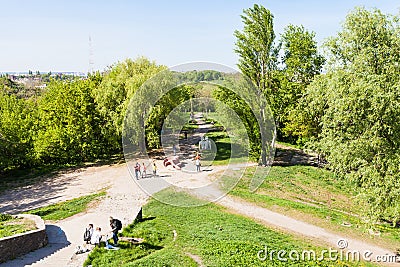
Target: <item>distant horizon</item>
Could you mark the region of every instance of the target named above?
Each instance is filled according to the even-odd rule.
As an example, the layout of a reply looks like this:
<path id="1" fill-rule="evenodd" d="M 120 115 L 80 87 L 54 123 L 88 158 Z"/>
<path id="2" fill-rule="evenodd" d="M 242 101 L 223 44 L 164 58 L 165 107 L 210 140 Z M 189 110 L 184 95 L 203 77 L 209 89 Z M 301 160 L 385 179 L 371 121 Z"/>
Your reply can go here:
<path id="1" fill-rule="evenodd" d="M 227 4 L 223 1 L 184 2 L 180 1 L 153 1 L 144 3 L 139 1 L 84 1 L 72 0 L 67 2 L 46 0 L 30 1 L 2 1 L 3 14 L 0 20 L 2 26 L 2 41 L 0 45 L 0 73 L 38 71 L 46 73 L 51 72 L 73 72 L 88 73 L 94 71 L 105 71 L 107 67 L 129 58 L 134 59 L 143 56 L 158 64 L 170 67 L 187 62 L 215 62 L 235 69 L 239 57 L 233 51 L 235 42 L 234 31 L 243 29 L 241 18 L 243 10 L 253 6 L 255 2 L 247 0 Z M 336 35 L 347 14 L 357 6 L 363 6 L 368 9 L 376 7 L 384 13 L 399 14 L 400 3 L 388 0 L 343 0 L 322 2 L 315 0 L 294 1 L 296 0 L 274 1 L 261 0 L 256 2 L 271 11 L 274 16 L 274 27 L 277 43 L 285 27 L 291 24 L 304 26 L 307 30 L 315 32 L 319 47 L 327 37 Z"/>
<path id="2" fill-rule="evenodd" d="M 49 71 L 45 72 L 39 71 L 40 74 L 46 74 L 50 73 L 55 74 L 64 73 L 62 74 L 71 73 L 71 74 L 76 73 L 85 74 L 85 72 L 75 71 Z M 6 71 L 2 71 L 1 70 L 0 75 L 4 75 L 6 74 L 10 75 L 21 74 L 25 74 L 29 75 L 29 72 L 30 70 L 26 71 L 12 71 L 10 72 Z M 32 75 L 36 74 L 38 72 L 36 71 L 32 71 Z"/>

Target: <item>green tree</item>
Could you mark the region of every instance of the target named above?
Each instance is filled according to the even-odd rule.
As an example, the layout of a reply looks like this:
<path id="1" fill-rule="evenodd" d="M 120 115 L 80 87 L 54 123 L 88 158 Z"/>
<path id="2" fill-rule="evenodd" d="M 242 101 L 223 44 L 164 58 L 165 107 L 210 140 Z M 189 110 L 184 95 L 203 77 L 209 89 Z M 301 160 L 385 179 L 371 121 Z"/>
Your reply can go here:
<path id="1" fill-rule="evenodd" d="M 303 101 L 315 115 L 316 125 L 320 125 L 319 134 L 313 144 L 318 149 L 325 154 L 331 168 L 338 173 L 356 182 L 361 188 L 360 198 L 370 205 L 370 214 L 375 218 L 384 218 L 391 221 L 395 224 L 400 222 L 400 125 L 399 121 L 400 115 L 400 30 L 399 17 L 387 15 L 376 9 L 369 11 L 363 8 L 357 8 L 348 15 L 342 29 L 336 37 L 330 39 L 326 45 L 330 54 L 330 64 L 327 74 L 322 76 L 310 85 Z"/>
<path id="2" fill-rule="evenodd" d="M 282 61 L 284 65 L 283 69 L 289 81 L 304 85 L 308 85 L 314 78 L 314 76 L 320 74 L 322 67 L 325 62 L 324 57 L 318 53 L 317 43 L 315 40 L 315 33 L 307 30 L 302 26 L 289 25 L 285 29 L 281 37 L 282 48 L 283 52 Z"/>
<path id="3" fill-rule="evenodd" d="M 0 172 L 9 169 L 30 167 L 34 162 L 32 151 L 33 146 L 32 137 L 34 135 L 35 109 L 34 102 L 18 98 L 14 95 L 8 95 L 0 91 L 0 160 Z"/>
<path id="4" fill-rule="evenodd" d="M 48 86 L 47 91 L 38 99 L 38 128 L 37 133 L 34 139 L 34 147 L 37 159 L 44 163 L 68 163 L 85 161 L 100 158 L 103 154 L 107 154 L 111 150 L 101 132 L 101 126 L 105 124 L 104 120 L 97 111 L 93 95 L 93 90 L 98 86 L 101 81 L 100 75 L 96 74 L 85 80 L 65 81 L 54 81 Z"/>
<path id="5" fill-rule="evenodd" d="M 130 59 L 118 63 L 111 67 L 109 71 L 105 75 L 99 87 L 97 87 L 94 91 L 95 100 L 99 111 L 106 119 L 106 123 L 103 127 L 103 133 L 110 141 L 112 148 L 121 149 L 122 127 L 122 123 L 126 113 L 127 108 L 131 99 L 136 91 L 144 82 L 157 73 L 167 68 L 154 63 L 145 58 L 139 58 L 134 61 Z"/>
<path id="6" fill-rule="evenodd" d="M 302 26 L 289 25 L 285 29 L 281 37 L 282 55 L 281 62 L 283 66 L 282 71 L 276 76 L 279 83 L 274 103 L 280 107 L 275 108 L 278 114 L 274 115 L 279 119 L 279 124 L 282 125 L 282 132 L 290 141 L 296 138 L 300 132 L 306 129 L 311 122 L 313 130 L 315 128 L 311 121 L 308 120 L 308 113 L 303 112 L 305 107 L 299 105 L 298 101 L 305 92 L 307 86 L 313 81 L 315 76 L 320 74 L 325 60 L 323 56 L 318 53 L 317 43 L 315 40 L 315 33 L 307 30 Z M 302 139 L 296 141 L 302 143 Z"/>
<path id="7" fill-rule="evenodd" d="M 259 94 L 265 94 L 270 104 L 273 98 L 272 77 L 273 71 L 276 70 L 278 49 L 274 47 L 275 34 L 273 28 L 273 16 L 269 10 L 262 6 L 256 4 L 251 8 L 244 10 L 241 17 L 244 24 L 243 31 L 235 31 L 236 43 L 236 47 L 234 51 L 239 55 L 239 61 L 238 66 L 244 75 L 250 79 L 259 90 Z M 267 165 L 267 157 L 266 134 L 261 132 L 261 161 L 263 165 Z M 264 115 L 265 106 L 261 106 L 259 117 L 263 119 Z M 265 128 L 261 119 L 260 124 L 260 130 L 263 131 Z M 260 95 L 259 98 L 264 97 Z"/>

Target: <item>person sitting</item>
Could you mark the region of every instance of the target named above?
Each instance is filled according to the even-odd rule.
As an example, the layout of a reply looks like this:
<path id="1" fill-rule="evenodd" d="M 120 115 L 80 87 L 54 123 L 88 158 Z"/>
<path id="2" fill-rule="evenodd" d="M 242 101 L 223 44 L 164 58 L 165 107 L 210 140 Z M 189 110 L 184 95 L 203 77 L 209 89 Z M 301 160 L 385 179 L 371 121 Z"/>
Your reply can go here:
<path id="1" fill-rule="evenodd" d="M 89 244 L 94 231 L 93 224 L 89 224 L 88 226 L 89 227 L 85 229 L 84 238 L 84 242 L 85 240 L 86 244 Z"/>
<path id="2" fill-rule="evenodd" d="M 96 246 L 100 246 L 100 243 L 102 238 L 101 229 L 100 227 L 96 227 L 96 229 L 93 233 L 91 240 L 91 244 Z"/>
<path id="3" fill-rule="evenodd" d="M 166 167 L 170 165 L 174 168 L 178 170 L 180 170 L 182 166 L 182 164 L 179 159 L 179 156 L 172 156 L 174 157 L 169 157 L 164 159 L 163 164 Z"/>

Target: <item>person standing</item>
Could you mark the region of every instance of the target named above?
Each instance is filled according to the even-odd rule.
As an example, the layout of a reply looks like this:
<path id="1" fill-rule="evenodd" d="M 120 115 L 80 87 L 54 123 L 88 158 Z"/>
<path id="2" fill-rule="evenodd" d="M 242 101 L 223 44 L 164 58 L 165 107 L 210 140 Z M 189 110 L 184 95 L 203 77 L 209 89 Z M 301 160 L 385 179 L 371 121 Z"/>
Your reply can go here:
<path id="1" fill-rule="evenodd" d="M 153 161 L 153 176 L 156 177 L 157 175 L 157 167 L 155 161 Z"/>
<path id="2" fill-rule="evenodd" d="M 114 242 L 114 246 L 117 246 L 118 244 L 118 231 L 122 229 L 122 225 L 121 221 L 110 216 L 109 221 L 110 219 L 110 223 L 111 231 L 113 236 L 112 237 Z"/>
<path id="3" fill-rule="evenodd" d="M 176 156 L 176 147 L 174 143 L 173 146 L 173 155 Z"/>
<path id="4" fill-rule="evenodd" d="M 135 166 L 135 168 L 134 166 L 136 180 L 140 179 L 139 178 L 140 170 L 140 165 L 137 161 Z"/>
<path id="5" fill-rule="evenodd" d="M 142 168 L 141 177 L 144 178 L 146 177 L 147 173 L 146 174 L 147 166 L 146 168 L 144 161 L 142 164 Z"/>
<path id="6" fill-rule="evenodd" d="M 195 158 L 196 171 L 198 172 L 202 171 L 200 169 L 201 166 L 200 157 L 198 154 Z"/>

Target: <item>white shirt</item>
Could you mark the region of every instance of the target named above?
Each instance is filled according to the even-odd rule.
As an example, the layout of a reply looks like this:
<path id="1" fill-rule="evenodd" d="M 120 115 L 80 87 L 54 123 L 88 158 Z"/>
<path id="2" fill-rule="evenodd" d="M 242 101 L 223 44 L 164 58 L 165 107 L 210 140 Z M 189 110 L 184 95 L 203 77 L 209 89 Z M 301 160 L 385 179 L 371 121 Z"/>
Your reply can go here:
<path id="1" fill-rule="evenodd" d="M 99 244 L 100 242 L 100 240 L 102 236 L 100 231 L 96 230 L 93 233 L 93 234 L 91 238 L 91 244 L 96 245 L 94 244 Z"/>

